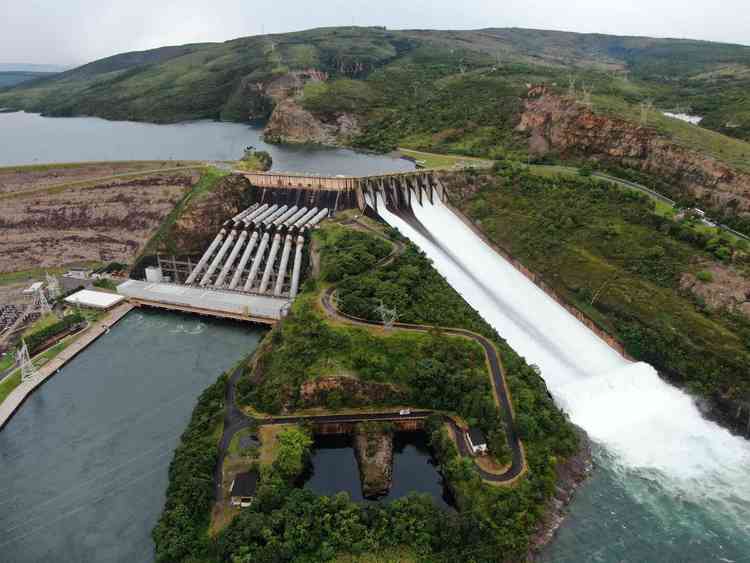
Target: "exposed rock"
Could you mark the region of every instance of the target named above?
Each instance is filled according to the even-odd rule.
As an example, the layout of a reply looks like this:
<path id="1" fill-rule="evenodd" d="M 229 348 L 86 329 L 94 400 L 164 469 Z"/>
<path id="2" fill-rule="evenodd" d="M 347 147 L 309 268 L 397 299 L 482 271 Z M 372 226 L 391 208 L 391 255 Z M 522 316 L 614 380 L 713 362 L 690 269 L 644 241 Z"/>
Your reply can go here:
<path id="1" fill-rule="evenodd" d="M 542 548 L 550 542 L 565 519 L 567 508 L 573 500 L 577 490 L 590 475 L 593 469 L 593 464 L 590 441 L 584 430 L 577 428 L 580 442 L 579 451 L 573 456 L 560 463 L 556 468 L 556 488 L 553 496 L 548 503 L 542 521 L 531 538 L 527 559 L 532 561 Z"/>
<path id="2" fill-rule="evenodd" d="M 300 401 L 305 407 L 324 406 L 331 406 L 332 395 L 336 395 L 337 399 L 349 405 L 365 405 L 388 400 L 395 401 L 406 399 L 406 393 L 395 385 L 387 383 L 365 382 L 353 377 L 343 376 L 330 376 L 303 383 L 300 388 Z"/>
<path id="3" fill-rule="evenodd" d="M 707 307 L 712 310 L 725 309 L 744 314 L 750 317 L 750 280 L 732 267 L 716 263 L 706 263 L 703 269 L 711 274 L 711 281 L 700 281 L 693 274 L 687 273 L 683 274 L 680 281 L 680 287 L 691 292 L 703 299 Z"/>
<path id="4" fill-rule="evenodd" d="M 597 159 L 612 159 L 622 164 L 651 174 L 668 178 L 692 195 L 699 197 L 708 194 L 715 205 L 719 206 L 736 199 L 739 211 L 750 212 L 750 174 L 739 172 L 722 162 L 696 151 L 679 145 L 660 135 L 654 130 L 614 117 L 596 114 L 586 107 L 569 98 L 551 93 L 541 86 L 529 90 L 517 130 L 529 133 L 530 150 L 538 155 L 553 151 L 564 157 L 581 155 Z"/>
<path id="5" fill-rule="evenodd" d="M 199 199 L 190 202 L 188 208 L 180 217 L 176 223 L 172 233 L 166 243 L 169 248 L 161 249 L 171 253 L 180 254 L 202 253 L 207 245 L 220 229 L 227 218 L 237 214 L 243 207 L 243 198 L 245 193 L 250 187 L 249 183 L 242 175 L 230 175 L 221 179 L 212 191 L 205 194 Z"/>
<path id="6" fill-rule="evenodd" d="M 389 492 L 392 482 L 393 460 L 393 433 L 390 429 L 375 423 L 366 423 L 356 425 L 354 435 L 354 449 L 360 472 L 363 496 L 367 498 L 375 498 L 385 495 Z"/>
<path id="7" fill-rule="evenodd" d="M 360 124 L 354 115 L 342 112 L 325 121 L 303 108 L 297 99 L 292 97 L 282 100 L 277 104 L 265 129 L 264 135 L 266 140 L 270 142 L 297 143 L 309 143 L 329 145 L 347 145 L 350 140 L 361 132 Z"/>

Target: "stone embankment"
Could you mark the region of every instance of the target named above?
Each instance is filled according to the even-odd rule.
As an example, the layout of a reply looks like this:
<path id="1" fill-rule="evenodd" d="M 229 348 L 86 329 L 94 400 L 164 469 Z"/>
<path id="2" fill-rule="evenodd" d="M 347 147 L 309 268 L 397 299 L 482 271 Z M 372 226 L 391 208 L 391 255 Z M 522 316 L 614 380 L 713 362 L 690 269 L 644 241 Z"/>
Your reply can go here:
<path id="1" fill-rule="evenodd" d="M 128 303 L 123 303 L 114 309 L 103 318 L 84 331 L 79 337 L 56 356 L 39 368 L 37 376 L 21 383 L 12 391 L 0 405 L 0 429 L 3 427 L 33 391 L 40 386 L 50 377 L 57 373 L 59 369 L 107 331 L 112 326 L 124 317 L 134 306 Z"/>
<path id="2" fill-rule="evenodd" d="M 353 437 L 355 454 L 360 472 L 363 496 L 367 498 L 376 498 L 386 495 L 391 488 L 393 467 L 393 432 L 389 427 L 376 423 L 362 423 L 355 426 Z"/>

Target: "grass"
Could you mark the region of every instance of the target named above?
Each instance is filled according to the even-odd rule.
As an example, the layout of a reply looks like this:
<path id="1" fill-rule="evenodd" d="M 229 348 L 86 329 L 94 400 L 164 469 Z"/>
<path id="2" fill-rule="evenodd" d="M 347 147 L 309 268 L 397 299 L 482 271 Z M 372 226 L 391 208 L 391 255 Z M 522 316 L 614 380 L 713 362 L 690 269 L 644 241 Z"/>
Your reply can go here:
<path id="1" fill-rule="evenodd" d="M 26 329 L 23 333 L 24 338 L 25 337 L 35 332 L 46 328 L 58 322 L 59 319 L 57 317 L 54 313 L 50 313 L 37 320 L 28 327 Z"/>
<path id="2" fill-rule="evenodd" d="M 204 167 L 206 165 L 201 164 L 199 165 L 174 167 L 170 169 L 161 169 L 149 171 L 142 171 L 118 174 L 110 176 L 90 179 L 80 180 L 25 190 L 0 195 L 0 200 L 22 198 L 39 195 L 41 193 L 49 195 L 60 193 L 72 188 L 83 188 L 92 189 L 101 186 L 104 182 L 136 178 L 146 176 L 154 176 L 177 171 L 190 170 Z"/>
<path id="3" fill-rule="evenodd" d="M 262 467 L 271 466 L 278 456 L 279 448 L 279 442 L 277 437 L 281 432 L 287 428 L 295 427 L 298 425 L 290 424 L 281 424 L 277 425 L 266 425 L 259 427 L 258 434 L 261 444 L 259 454 L 259 461 Z"/>
<path id="4" fill-rule="evenodd" d="M 0 356 L 0 372 L 5 371 L 13 365 L 15 361 L 15 351 L 12 350 L 5 353 L 4 355 Z"/>
<path id="5" fill-rule="evenodd" d="M 93 261 L 85 262 L 71 262 L 58 267 L 40 268 L 34 268 L 26 270 L 22 270 L 11 272 L 0 273 L 0 285 L 6 285 L 30 281 L 34 280 L 39 281 L 48 273 L 54 275 L 64 274 L 70 267 L 85 267 L 93 269 L 102 266 L 103 262 Z"/>
<path id="6" fill-rule="evenodd" d="M 488 167 L 492 166 L 492 161 L 485 159 L 456 155 L 432 153 L 404 148 L 399 147 L 398 152 L 407 157 L 414 159 L 421 167 L 429 169 L 450 169 L 470 167 Z"/>
<path id="7" fill-rule="evenodd" d="M 72 334 L 41 354 L 35 356 L 32 360 L 34 364 L 37 368 L 41 367 L 65 349 L 73 341 Z M 0 383 L 0 405 L 7 397 L 21 382 L 21 373 L 19 368 Z"/>
<path id="8" fill-rule="evenodd" d="M 750 172 L 750 143 L 740 139 L 736 139 L 701 126 L 697 126 L 672 118 L 663 115 L 658 110 L 654 109 L 649 114 L 647 125 L 679 145 L 707 154 L 745 172 Z M 640 108 L 614 96 L 595 96 L 593 98 L 595 112 L 613 115 L 636 123 L 640 121 Z"/>
<path id="9" fill-rule="evenodd" d="M 242 456 L 246 457 L 249 455 L 247 451 L 243 450 L 240 445 L 240 441 L 243 437 L 248 436 L 253 436 L 257 431 L 253 428 L 246 428 L 239 431 L 235 434 L 230 442 L 228 449 L 228 453 L 233 456 Z"/>

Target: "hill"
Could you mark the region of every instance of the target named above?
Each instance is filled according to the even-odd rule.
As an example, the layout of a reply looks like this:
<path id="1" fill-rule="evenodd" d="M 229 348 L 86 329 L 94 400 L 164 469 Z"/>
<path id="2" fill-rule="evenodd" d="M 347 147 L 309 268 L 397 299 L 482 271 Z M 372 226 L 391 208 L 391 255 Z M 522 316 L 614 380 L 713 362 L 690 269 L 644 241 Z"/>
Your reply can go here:
<path id="1" fill-rule="evenodd" d="M 0 89 L 14 86 L 23 82 L 27 82 L 35 79 L 47 77 L 54 73 L 25 71 L 0 71 Z"/>
<path id="2" fill-rule="evenodd" d="M 238 121 L 266 119 L 266 140 L 282 142 L 312 142 L 387 151 L 397 147 L 498 159 L 580 163 L 586 161 L 609 171 L 636 170 L 637 180 L 667 193 L 685 205 L 699 205 L 733 227 L 746 230 L 750 202 L 750 101 L 745 94 L 750 85 L 750 47 L 689 40 L 627 37 L 522 29 L 492 29 L 457 31 L 340 27 L 236 39 L 232 41 L 169 47 L 114 56 L 35 82 L 0 91 L 0 107 L 35 111 L 57 116 L 92 115 L 106 118 L 166 122 L 205 118 Z M 700 127 L 663 114 L 667 112 L 702 117 Z M 544 84 L 541 95 L 533 86 Z"/>
<path id="3" fill-rule="evenodd" d="M 750 139 L 750 103 L 743 94 L 750 83 L 750 47 L 688 40 L 657 39 L 521 29 L 488 29 L 472 31 L 393 31 L 380 28 L 327 28 L 293 33 L 248 37 L 225 42 L 168 47 L 113 56 L 67 71 L 43 82 L 0 95 L 0 104 L 57 115 L 91 114 L 105 117 L 164 122 L 195 118 L 218 118 L 236 120 L 269 115 L 268 104 L 258 99 L 259 86 L 288 73 L 314 68 L 336 79 L 376 80 L 379 75 L 405 69 L 412 95 L 419 83 L 496 67 L 507 83 L 517 84 L 526 79 L 558 80 L 567 85 L 569 75 L 578 77 L 578 83 L 588 82 L 594 93 L 612 95 L 633 104 L 650 97 L 659 108 L 688 111 L 703 116 L 705 126 L 741 138 Z M 375 91 L 370 101 L 383 104 L 385 92 Z"/>

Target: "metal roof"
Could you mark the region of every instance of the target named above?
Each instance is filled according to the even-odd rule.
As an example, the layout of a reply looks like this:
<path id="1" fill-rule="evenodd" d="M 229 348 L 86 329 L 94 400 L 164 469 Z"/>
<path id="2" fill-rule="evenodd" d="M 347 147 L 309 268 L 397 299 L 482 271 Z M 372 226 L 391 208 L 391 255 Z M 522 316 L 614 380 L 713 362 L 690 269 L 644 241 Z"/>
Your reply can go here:
<path id="1" fill-rule="evenodd" d="M 258 477 L 258 473 L 254 471 L 237 474 L 233 482 L 230 495 L 233 497 L 254 497 L 257 487 Z"/>
<path id="2" fill-rule="evenodd" d="M 289 299 L 263 295 L 258 295 L 168 283 L 153 283 L 134 280 L 128 280 L 118 286 L 117 290 L 122 295 L 129 297 L 167 304 L 178 305 L 193 307 L 221 312 L 279 320 L 282 315 L 282 311 L 289 303 Z"/>

